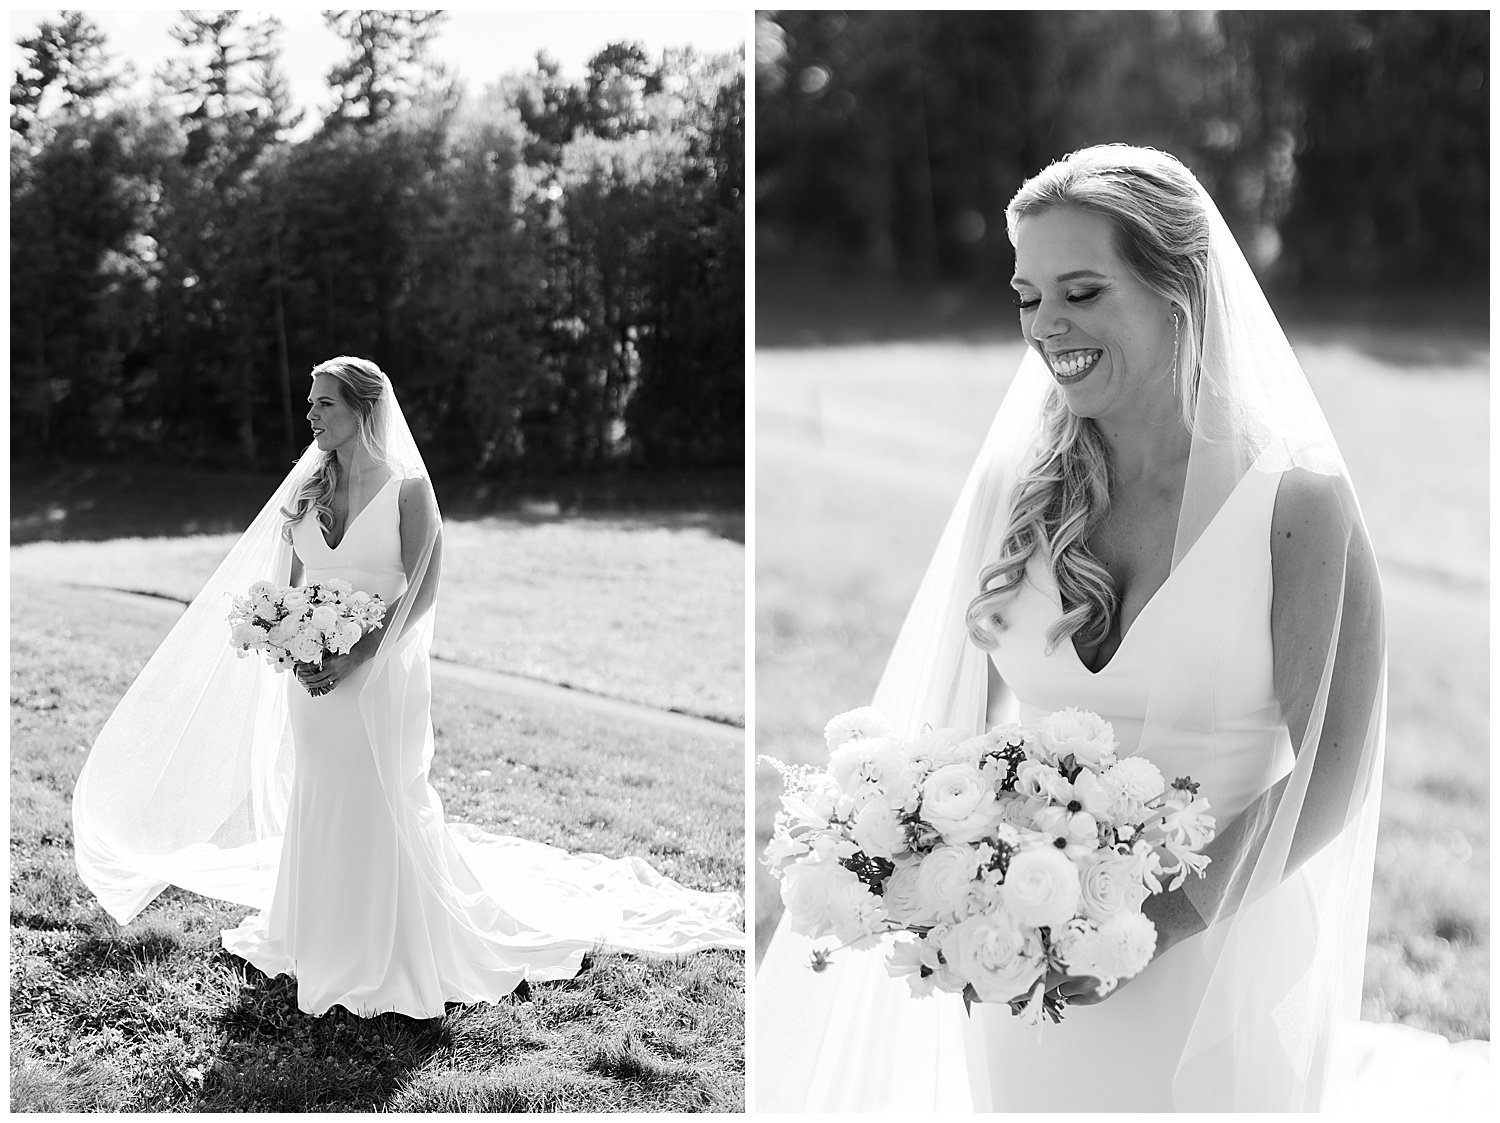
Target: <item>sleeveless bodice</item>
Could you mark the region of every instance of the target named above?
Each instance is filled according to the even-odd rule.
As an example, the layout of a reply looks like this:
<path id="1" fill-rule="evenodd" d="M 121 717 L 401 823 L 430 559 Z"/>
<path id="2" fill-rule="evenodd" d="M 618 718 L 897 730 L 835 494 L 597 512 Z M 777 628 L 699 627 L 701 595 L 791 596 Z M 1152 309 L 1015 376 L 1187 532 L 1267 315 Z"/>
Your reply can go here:
<path id="1" fill-rule="evenodd" d="M 405 590 L 406 578 L 401 553 L 399 498 L 401 481 L 392 477 L 347 524 L 342 538 L 336 547 L 329 547 L 312 508 L 293 525 L 292 539 L 297 555 L 302 561 L 307 583 L 337 578 L 349 582 L 353 587 L 379 596 L 389 602 Z"/>
<path id="2" fill-rule="evenodd" d="M 1020 701 L 1023 721 L 1069 706 L 1095 711 L 1113 724 L 1121 756 L 1139 753 L 1154 761 L 1168 780 L 1187 774 L 1203 785 L 1221 827 L 1292 765 L 1291 748 L 1274 691 L 1271 628 L 1270 524 L 1281 474 L 1252 469 L 1132 623 L 1109 663 L 1095 673 L 1088 670 L 1067 638 L 1048 654 L 1046 632 L 1062 613 L 1058 588 L 1044 559 L 1033 557 L 1020 592 L 1005 609 L 1006 627 L 990 657 Z"/>

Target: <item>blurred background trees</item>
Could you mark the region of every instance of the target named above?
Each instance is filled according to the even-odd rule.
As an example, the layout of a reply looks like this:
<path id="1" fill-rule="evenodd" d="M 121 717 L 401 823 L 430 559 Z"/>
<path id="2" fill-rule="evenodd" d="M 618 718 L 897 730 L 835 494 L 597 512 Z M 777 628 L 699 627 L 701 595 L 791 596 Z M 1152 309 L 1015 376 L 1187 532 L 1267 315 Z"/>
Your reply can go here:
<path id="1" fill-rule="evenodd" d="M 1159 147 L 1182 157 L 1210 190 L 1265 279 L 1285 288 L 1363 290 L 1488 283 L 1488 13 L 1484 11 L 1146 12 L 774 11 L 757 20 L 757 254 L 768 265 L 811 258 L 918 283 L 1001 284 L 1012 272 L 1003 208 L 1025 177 L 1076 148 L 1113 140 Z"/>
<path id="2" fill-rule="evenodd" d="M 275 18 L 235 10 L 184 13 L 172 33 L 182 49 L 145 100 L 123 97 L 105 38 L 78 12 L 47 20 L 20 43 L 27 59 L 11 88 L 11 452 L 16 459 L 109 458 L 275 469 L 306 444 L 306 371 L 340 352 L 374 357 L 390 375 L 433 468 L 494 476 L 651 464 L 655 467 L 743 464 L 744 73 L 741 59 L 677 50 L 654 60 L 634 43 L 605 44 L 578 80 L 566 80 L 550 57 L 471 96 L 429 59 L 425 47 L 441 13 L 391 11 L 326 13 L 349 50 L 327 76 L 336 106 L 313 131 L 299 130 L 278 64 L 280 25 Z"/>

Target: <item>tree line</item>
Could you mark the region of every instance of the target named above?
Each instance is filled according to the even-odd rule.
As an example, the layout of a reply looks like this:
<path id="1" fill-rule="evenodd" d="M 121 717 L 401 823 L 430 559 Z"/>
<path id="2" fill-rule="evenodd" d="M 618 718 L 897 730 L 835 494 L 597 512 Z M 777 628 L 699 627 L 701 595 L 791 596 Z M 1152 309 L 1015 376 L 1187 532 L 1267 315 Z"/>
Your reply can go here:
<path id="1" fill-rule="evenodd" d="M 151 98 L 129 98 L 104 37 L 83 13 L 66 12 L 24 37 L 11 97 L 11 395 L 13 456 L 166 459 L 206 465 L 276 466 L 306 445 L 305 399 L 308 368 L 341 352 L 374 358 L 391 377 L 425 457 L 438 469 L 486 474 L 744 462 L 744 73 L 740 58 L 669 49 L 656 59 L 635 43 L 606 44 L 574 80 L 543 52 L 533 68 L 470 93 L 429 56 L 442 13 L 394 10 L 325 12 L 349 52 L 327 75 L 333 108 L 315 123 L 293 110 L 279 60 L 280 22 L 273 17 L 235 10 L 184 13 L 171 31 L 181 50 L 155 77 Z"/>
<path id="2" fill-rule="evenodd" d="M 1489 14 L 1482 11 L 1004 11 L 773 11 L 757 20 L 757 252 L 772 261 L 813 252 L 902 278 L 995 281 L 1011 271 L 1003 208 L 1024 179 L 1074 149 L 1111 140 L 1143 144 L 1173 152 L 1197 172 L 1266 278 L 1286 286 L 1364 288 L 1482 284 L 1488 276 Z"/>

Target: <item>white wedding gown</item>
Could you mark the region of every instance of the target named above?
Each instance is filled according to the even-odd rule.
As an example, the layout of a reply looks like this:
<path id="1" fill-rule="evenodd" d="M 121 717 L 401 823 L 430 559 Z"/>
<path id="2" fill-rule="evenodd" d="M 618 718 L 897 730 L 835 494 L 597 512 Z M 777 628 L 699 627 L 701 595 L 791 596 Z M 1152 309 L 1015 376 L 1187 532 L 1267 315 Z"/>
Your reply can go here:
<path id="1" fill-rule="evenodd" d="M 439 797 L 426 780 L 432 754 L 430 666 L 414 627 L 403 638 L 374 689 L 382 692 L 375 706 L 360 704 L 374 661 L 365 663 L 328 694 L 313 698 L 291 674 L 286 677 L 296 770 L 271 906 L 223 934 L 223 945 L 267 974 L 295 975 L 299 1009 L 319 1015 L 338 1005 L 365 1016 L 392 1011 L 418 1018 L 441 1016 L 446 1004 L 500 999 L 522 983 L 570 978 L 591 948 L 669 956 L 713 947 L 743 947 L 738 895 L 691 890 L 663 877 L 640 858 L 610 859 L 444 823 Z M 338 547 L 329 547 L 315 518 L 307 515 L 293 527 L 293 544 L 309 583 L 338 578 L 391 602 L 405 590 L 400 538 L 399 481 L 393 479 L 353 517 Z M 368 729 L 371 711 L 394 715 L 399 729 Z M 396 767 L 404 779 L 388 783 Z"/>
<path id="2" fill-rule="evenodd" d="M 1020 701 L 1023 721 L 1069 706 L 1093 710 L 1112 722 L 1122 756 L 1140 754 L 1154 761 L 1168 781 L 1185 775 L 1200 783 L 1221 829 L 1293 766 L 1293 756 L 1272 683 L 1270 528 L 1280 474 L 1251 470 L 1131 625 L 1111 660 L 1096 673 L 1087 670 L 1068 640 L 1046 655 L 1046 632 L 1061 613 L 1056 586 L 1046 565 L 1034 558 L 1021 592 L 1006 610 L 1007 627 L 990 656 Z M 1235 1035 L 1189 1057 L 1181 1074 L 1178 1065 L 1210 977 L 1203 933 L 1177 944 L 1100 1005 L 1071 1008 L 1062 1024 L 1030 1031 L 1004 1007 L 975 1006 L 971 1029 L 983 1067 L 970 1075 L 977 1107 L 1003 1111 L 1231 1110 L 1273 1110 L 1319 1098 L 1327 1052 L 1312 1073 L 1301 1073 L 1286 1059 L 1282 1038 L 1326 1037 L 1328 1027 L 1302 1021 L 1293 984 L 1310 957 L 1317 911 L 1300 872 L 1253 906 L 1274 917 L 1278 935 L 1254 969 L 1254 989 Z M 1147 719 L 1156 732 L 1148 746 L 1139 743 Z M 1244 1080 L 1245 1057 L 1255 1057 L 1252 1080 Z"/>

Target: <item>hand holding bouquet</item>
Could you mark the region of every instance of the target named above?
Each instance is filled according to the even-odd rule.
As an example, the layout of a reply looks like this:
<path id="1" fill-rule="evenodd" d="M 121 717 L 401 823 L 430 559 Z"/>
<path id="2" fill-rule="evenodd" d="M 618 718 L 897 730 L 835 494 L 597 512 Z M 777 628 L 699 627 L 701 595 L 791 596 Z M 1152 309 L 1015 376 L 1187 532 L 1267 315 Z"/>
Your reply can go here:
<path id="1" fill-rule="evenodd" d="M 230 643 L 242 658 L 254 650 L 263 652 L 271 666 L 279 673 L 300 665 L 320 667 L 327 654 L 346 654 L 365 634 L 380 627 L 387 607 L 380 597 L 355 589 L 345 581 L 335 579 L 299 586 L 279 587 L 267 580 L 254 583 L 245 597 L 235 597 L 228 619 L 231 629 Z"/>
<path id="2" fill-rule="evenodd" d="M 1157 767 L 1143 757 L 1117 758 L 1113 729 L 1094 713 L 1069 708 L 1030 723 L 1001 726 L 971 738 L 945 728 L 903 738 L 880 712 L 865 707 L 833 718 L 824 732 L 830 756 L 826 768 L 778 766 L 787 786 L 764 860 L 780 882 L 793 929 L 814 939 L 831 933 L 850 947 L 872 947 L 884 933 L 908 933 L 915 938 L 895 943 L 886 966 L 920 997 L 938 990 L 962 993 L 967 1001 L 1010 1002 L 1022 995 L 1029 1021 L 1061 1017 L 1061 1002 L 1044 994 L 1048 969 L 1097 979 L 1100 995 L 1144 969 L 1156 949 L 1156 930 L 1140 908 L 1147 895 L 1178 887 L 1190 871 L 1200 876 L 1209 860 L 1201 851 L 1215 833 L 1208 802 L 1187 777 L 1167 785 Z M 822 969 L 828 953 L 814 954 L 814 969 Z"/>

